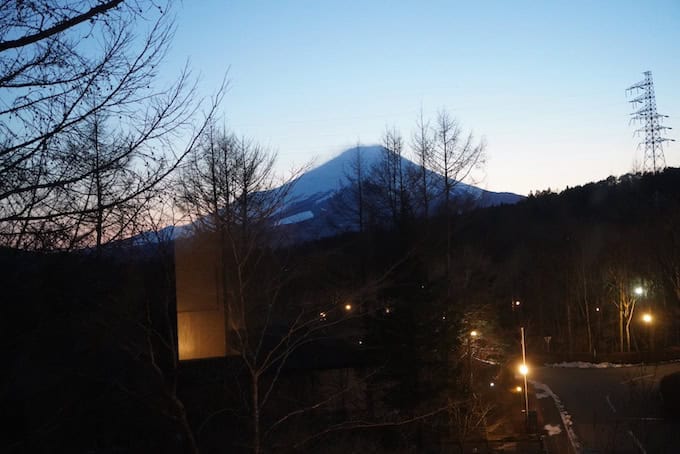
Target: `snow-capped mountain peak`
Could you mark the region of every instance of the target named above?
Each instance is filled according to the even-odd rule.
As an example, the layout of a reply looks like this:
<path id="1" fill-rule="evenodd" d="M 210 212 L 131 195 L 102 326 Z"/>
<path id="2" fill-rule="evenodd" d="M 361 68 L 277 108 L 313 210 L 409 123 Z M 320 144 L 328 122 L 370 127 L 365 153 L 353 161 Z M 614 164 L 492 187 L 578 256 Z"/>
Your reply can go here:
<path id="1" fill-rule="evenodd" d="M 290 191 L 290 196 L 291 200 L 300 200 L 320 194 L 324 194 L 337 191 L 349 184 L 348 175 L 352 173 L 353 164 L 356 160 L 359 152 L 362 164 L 366 166 L 366 171 L 378 163 L 381 158 L 384 149 L 380 146 L 361 146 L 348 149 L 330 160 L 306 172 L 290 183 L 292 187 Z"/>

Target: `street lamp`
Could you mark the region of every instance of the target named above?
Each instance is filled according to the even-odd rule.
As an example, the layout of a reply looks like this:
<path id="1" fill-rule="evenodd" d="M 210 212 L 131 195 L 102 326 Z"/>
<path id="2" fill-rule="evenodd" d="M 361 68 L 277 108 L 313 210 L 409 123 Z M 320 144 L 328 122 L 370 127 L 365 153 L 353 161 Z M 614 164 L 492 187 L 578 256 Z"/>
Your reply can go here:
<path id="1" fill-rule="evenodd" d="M 526 376 L 528 373 L 528 366 L 527 368 L 526 364 L 521 364 L 519 368 L 520 373 L 524 376 Z"/>
<path id="2" fill-rule="evenodd" d="M 529 422 L 528 415 L 529 417 L 528 408 L 528 396 L 527 381 L 527 377 L 529 370 L 526 364 L 526 357 L 525 334 L 524 327 L 521 327 L 521 336 L 522 358 L 522 363 L 519 368 L 520 373 L 523 375 L 524 383 L 525 407 L 525 416 L 527 427 Z"/>
<path id="3" fill-rule="evenodd" d="M 514 310 L 519 310 L 521 303 L 519 300 L 512 300 L 511 303 L 511 309 L 514 313 L 516 311 Z"/>
<path id="4" fill-rule="evenodd" d="M 524 363 L 519 366 L 519 370 L 520 374 L 522 374 L 524 382 L 525 412 L 525 417 L 527 420 L 527 424 L 528 422 L 528 395 L 527 380 L 527 376 L 529 372 L 528 366 Z"/>
<path id="5" fill-rule="evenodd" d="M 647 312 L 642 315 L 642 321 L 646 324 L 648 328 L 649 343 L 650 361 L 651 359 L 651 353 L 653 350 L 653 325 L 652 327 L 653 318 L 651 313 Z"/>
<path id="6" fill-rule="evenodd" d="M 636 286 L 634 289 L 634 293 L 638 296 L 642 296 L 644 292 L 644 291 L 643 287 L 639 286 Z"/>
<path id="7" fill-rule="evenodd" d="M 469 383 L 469 388 L 471 391 L 473 382 L 472 361 L 472 340 L 477 338 L 480 333 L 475 330 L 471 330 L 467 339 L 467 351 L 468 361 Z"/>

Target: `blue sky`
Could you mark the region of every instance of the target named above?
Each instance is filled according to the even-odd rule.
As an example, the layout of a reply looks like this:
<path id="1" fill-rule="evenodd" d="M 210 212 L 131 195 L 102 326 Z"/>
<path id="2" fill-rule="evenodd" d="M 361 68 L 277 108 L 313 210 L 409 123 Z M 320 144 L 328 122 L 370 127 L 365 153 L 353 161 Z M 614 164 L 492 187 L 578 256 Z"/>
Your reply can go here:
<path id="1" fill-rule="evenodd" d="M 395 126 L 408 138 L 421 106 L 426 116 L 434 117 L 439 109 L 446 108 L 467 128 L 486 138 L 488 161 L 480 187 L 524 193 L 539 189 L 560 189 L 628 172 L 640 154 L 627 119 L 631 111 L 624 89 L 643 78 L 642 71 L 653 70 L 659 112 L 669 114 L 670 137 L 680 138 L 680 1 L 545 2 L 499 1 L 216 1 L 182 2 L 176 11 L 178 29 L 168 61 L 170 74 L 188 58 L 194 71 L 201 74 L 201 89 L 207 94 L 218 85 L 228 67 L 230 86 L 222 111 L 230 128 L 278 151 L 281 171 L 315 160 L 319 164 L 360 141 L 365 144 L 378 143 L 386 126 Z M 676 141 L 665 148 L 667 165 L 680 167 L 680 144 Z"/>

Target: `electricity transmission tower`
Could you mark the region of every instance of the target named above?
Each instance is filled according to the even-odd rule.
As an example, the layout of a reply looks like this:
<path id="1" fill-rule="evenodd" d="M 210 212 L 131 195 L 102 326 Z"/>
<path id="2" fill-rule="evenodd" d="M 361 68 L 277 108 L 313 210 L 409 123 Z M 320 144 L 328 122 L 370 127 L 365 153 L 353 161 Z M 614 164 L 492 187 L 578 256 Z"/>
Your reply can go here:
<path id="1" fill-rule="evenodd" d="M 663 137 L 664 129 L 673 129 L 662 125 L 662 119 L 669 116 L 660 114 L 657 111 L 652 75 L 651 70 L 644 72 L 645 79 L 631 86 L 626 90 L 626 94 L 636 94 L 634 98 L 628 101 L 633 104 L 636 111 L 632 113 L 631 122 L 636 121 L 643 126 L 634 132 L 639 135 L 644 132 L 644 139 L 638 144 L 638 148 L 644 147 L 643 172 L 648 172 L 655 173 L 665 168 L 665 158 L 663 152 L 663 142 L 674 141 L 674 139 Z"/>

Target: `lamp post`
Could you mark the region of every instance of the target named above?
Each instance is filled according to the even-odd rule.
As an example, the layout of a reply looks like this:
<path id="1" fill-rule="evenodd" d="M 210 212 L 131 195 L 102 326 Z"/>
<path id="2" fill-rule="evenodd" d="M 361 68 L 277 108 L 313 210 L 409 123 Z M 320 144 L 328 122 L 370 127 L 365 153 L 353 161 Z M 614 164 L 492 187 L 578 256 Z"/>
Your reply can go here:
<path id="1" fill-rule="evenodd" d="M 528 426 L 528 419 L 529 411 L 528 400 L 527 377 L 529 371 L 526 362 L 526 355 L 525 338 L 524 327 L 521 327 L 521 336 L 522 358 L 522 363 L 519 368 L 520 373 L 523 375 L 524 384 L 525 406 L 525 419 Z"/>
<path id="2" fill-rule="evenodd" d="M 650 361 L 651 359 L 651 353 L 653 350 L 653 317 L 651 313 L 648 312 L 642 315 L 642 321 L 646 324 L 648 329 L 649 343 Z"/>
<path id="3" fill-rule="evenodd" d="M 650 362 L 653 349 L 653 324 L 654 320 L 650 309 L 641 316 L 643 323 L 647 326 L 648 332 L 648 340 L 649 348 L 648 346 L 649 356 Z M 646 289 L 638 284 L 633 290 L 636 297 L 641 298 L 647 294 Z"/>
<path id="4" fill-rule="evenodd" d="M 511 302 L 511 307 L 513 318 L 514 323 L 520 327 L 523 323 L 522 316 L 521 312 L 522 310 L 521 302 L 518 300 L 514 300 L 514 298 Z"/>
<path id="5" fill-rule="evenodd" d="M 479 336 L 479 332 L 475 330 L 472 330 L 467 337 L 467 350 L 468 361 L 469 385 L 469 389 L 472 390 L 473 377 L 472 366 L 472 341 Z"/>
<path id="6" fill-rule="evenodd" d="M 599 306 L 598 305 L 595 309 L 595 310 L 597 317 L 597 323 L 596 344 L 596 349 L 599 348 L 599 345 L 601 337 L 601 322 L 602 314 L 601 310 Z"/>

